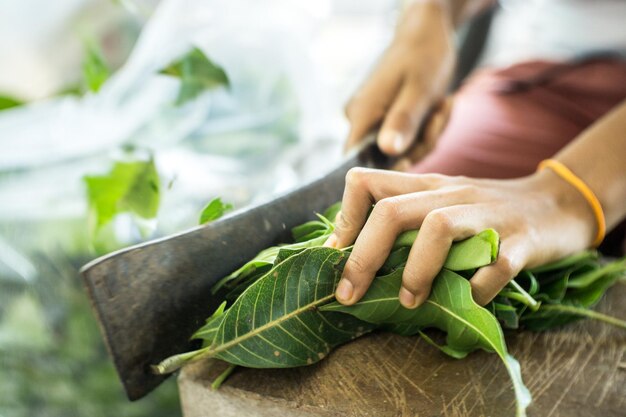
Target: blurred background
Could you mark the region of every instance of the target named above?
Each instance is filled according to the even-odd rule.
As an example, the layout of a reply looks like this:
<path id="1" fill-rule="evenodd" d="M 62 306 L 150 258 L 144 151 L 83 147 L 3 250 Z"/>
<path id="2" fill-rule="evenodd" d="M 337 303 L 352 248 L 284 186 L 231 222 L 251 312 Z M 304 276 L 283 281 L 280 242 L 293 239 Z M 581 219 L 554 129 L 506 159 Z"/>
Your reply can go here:
<path id="1" fill-rule="evenodd" d="M 326 172 L 340 160 L 342 143 L 348 128 L 341 107 L 367 73 L 391 36 L 401 0 L 54 0 L 0 0 L 0 417 L 77 416 L 180 416 L 174 377 L 136 404 L 127 401 L 104 347 L 77 270 L 86 262 L 112 250 L 195 226 L 202 207 L 216 196 L 237 208 L 259 203 Z"/>

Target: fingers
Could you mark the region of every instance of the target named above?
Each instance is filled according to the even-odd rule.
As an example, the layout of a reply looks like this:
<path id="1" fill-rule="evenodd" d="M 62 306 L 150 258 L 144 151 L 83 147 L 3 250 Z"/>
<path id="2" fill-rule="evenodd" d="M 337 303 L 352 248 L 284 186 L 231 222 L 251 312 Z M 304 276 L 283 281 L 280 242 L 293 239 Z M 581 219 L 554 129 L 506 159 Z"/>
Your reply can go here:
<path id="1" fill-rule="evenodd" d="M 438 209 L 429 212 L 425 217 L 416 240 L 411 249 L 403 275 L 402 285 L 399 295 L 400 303 L 407 308 L 415 308 L 424 302 L 430 293 L 432 282 L 443 266 L 453 241 L 464 239 L 476 234 L 492 225 L 489 218 L 488 212 L 479 205 L 468 205 L 462 204 Z"/>
<path id="2" fill-rule="evenodd" d="M 403 153 L 412 145 L 416 138 L 418 130 L 421 124 L 427 110 L 429 101 L 427 96 L 423 92 L 418 83 L 414 82 L 407 82 L 403 86 L 398 96 L 397 96 L 385 118 L 378 137 L 378 146 L 384 152 L 390 155 L 398 155 Z"/>
<path id="3" fill-rule="evenodd" d="M 429 213 L 442 207 L 452 206 L 466 201 L 470 196 L 464 189 L 459 188 L 455 190 L 445 190 L 427 191 L 382 199 L 375 206 L 357 239 L 343 271 L 342 279 L 338 288 L 337 297 L 340 302 L 348 305 L 357 302 L 365 293 L 375 275 L 387 258 L 398 234 L 405 230 L 418 228 L 425 218 L 430 217 Z M 452 238 L 443 253 L 447 254 Z M 467 236 L 474 234 L 472 229 L 467 232 Z"/>
<path id="4" fill-rule="evenodd" d="M 391 104 L 399 89 L 401 81 L 401 72 L 394 66 L 387 63 L 391 61 L 388 51 L 383 58 L 381 64 L 368 80 L 352 98 L 346 106 L 346 115 L 350 123 L 350 131 L 345 146 L 345 150 L 349 149 L 361 141 L 366 134 L 378 123 L 382 120 L 387 110 Z"/>
<path id="5" fill-rule="evenodd" d="M 526 237 L 520 235 L 516 235 L 505 239 L 502 241 L 498 257 L 495 263 L 479 269 L 476 273 L 470 280 L 474 300 L 480 305 L 485 305 L 493 299 L 526 265 L 530 250 Z"/>
<path id="6" fill-rule="evenodd" d="M 333 236 L 327 241 L 327 246 L 342 248 L 348 246 L 354 242 L 361 229 L 364 225 L 368 214 L 373 204 L 378 201 L 389 196 L 406 194 L 436 188 L 445 183 L 445 177 L 434 174 L 430 175 L 400 174 L 387 171 L 358 168 L 352 168 L 346 176 L 346 185 L 343 196 L 341 216 L 337 219 Z"/>
<path id="7" fill-rule="evenodd" d="M 452 110 L 453 100 L 453 96 L 449 96 L 441 101 L 426 123 L 423 136 L 421 140 L 428 148 L 432 149 L 448 124 Z"/>

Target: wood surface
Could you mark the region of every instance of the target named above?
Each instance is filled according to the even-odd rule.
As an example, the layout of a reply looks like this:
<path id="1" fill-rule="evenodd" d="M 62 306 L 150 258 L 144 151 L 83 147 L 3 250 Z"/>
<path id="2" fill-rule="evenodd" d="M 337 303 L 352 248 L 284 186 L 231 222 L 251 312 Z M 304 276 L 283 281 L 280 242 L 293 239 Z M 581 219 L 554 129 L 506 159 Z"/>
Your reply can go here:
<path id="1" fill-rule="evenodd" d="M 211 360 L 203 361 L 186 366 L 178 377 L 184 417 L 275 416 L 283 417 L 324 416 L 407 416 L 434 417 L 515 416 L 512 387 L 503 364 L 495 354 L 476 352 L 461 360 L 449 358 L 418 337 L 403 337 L 387 333 L 375 333 L 363 337 L 337 349 L 321 362 L 308 367 L 281 370 L 237 369 L 218 391 L 212 391 L 209 384 L 225 367 L 224 363 Z M 545 417 L 626 417 L 626 331 L 597 321 L 584 320 L 553 331 L 541 333 L 524 331 L 507 333 L 508 349 L 521 363 L 524 380 L 533 395 L 533 402 L 528 411 L 528 416 Z M 617 284 L 595 309 L 626 320 L 626 284 Z"/>

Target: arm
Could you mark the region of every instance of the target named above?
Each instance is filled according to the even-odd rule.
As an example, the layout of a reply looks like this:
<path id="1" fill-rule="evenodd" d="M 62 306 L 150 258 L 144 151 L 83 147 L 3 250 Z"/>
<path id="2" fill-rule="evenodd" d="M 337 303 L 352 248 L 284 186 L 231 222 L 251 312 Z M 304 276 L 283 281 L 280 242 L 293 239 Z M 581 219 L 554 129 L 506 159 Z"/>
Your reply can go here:
<path id="1" fill-rule="evenodd" d="M 406 6 L 399 21 L 393 41 L 385 52 L 373 73 L 352 98 L 346 107 L 346 114 L 351 126 L 346 146 L 351 147 L 360 141 L 375 125 L 382 123 L 378 141 L 379 147 L 385 152 L 392 155 L 403 153 L 412 143 L 427 111 L 444 97 L 455 67 L 456 54 L 453 38 L 455 27 L 479 13 L 494 2 L 493 0 L 415 0 L 406 2 Z"/>
<path id="2" fill-rule="evenodd" d="M 565 164 L 593 190 L 601 203 L 606 218 L 608 231 L 616 226 L 626 215 L 626 100 L 612 111 L 596 122 L 573 142 L 557 154 L 555 158 Z"/>
<path id="3" fill-rule="evenodd" d="M 589 204 L 577 189 L 549 169 L 545 169 L 523 178 L 511 180 L 490 180 L 438 175 L 414 175 L 374 170 L 356 169 L 348 173 L 342 212 L 338 219 L 335 233 L 326 244 L 336 247 L 354 246 L 337 291 L 337 299 L 346 304 L 352 304 L 362 297 L 376 272 L 388 256 L 396 236 L 404 230 L 420 228 L 420 232 L 411 250 L 404 273 L 400 300 L 405 307 L 413 308 L 419 305 L 428 297 L 432 281 L 442 266 L 452 242 L 466 238 L 490 227 L 496 229 L 501 237 L 501 247 L 497 262 L 479 270 L 470 281 L 475 300 L 486 305 L 522 268 L 540 265 L 590 247 L 597 232 L 596 220 Z M 618 224 L 626 215 L 626 101 L 593 125 L 555 156 L 586 183 L 600 200 L 609 229 Z M 373 203 L 375 207 L 367 218 L 368 211 Z"/>

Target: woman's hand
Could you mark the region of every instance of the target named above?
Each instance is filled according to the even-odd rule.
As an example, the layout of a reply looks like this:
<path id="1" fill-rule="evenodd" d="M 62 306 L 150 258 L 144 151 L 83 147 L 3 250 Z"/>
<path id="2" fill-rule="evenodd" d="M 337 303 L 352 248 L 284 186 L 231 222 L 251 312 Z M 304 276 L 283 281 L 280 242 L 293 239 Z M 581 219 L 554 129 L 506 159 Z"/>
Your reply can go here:
<path id="1" fill-rule="evenodd" d="M 399 24 L 394 40 L 382 57 L 376 69 L 346 106 L 346 114 L 350 122 L 351 128 L 346 145 L 349 148 L 360 142 L 370 129 L 382 122 L 377 144 L 383 152 L 392 155 L 402 154 L 412 145 L 429 109 L 443 98 L 454 69 L 456 54 L 453 42 L 454 30 L 450 8 L 444 1 L 423 1 L 412 4 L 405 12 Z"/>
<path id="2" fill-rule="evenodd" d="M 500 233 L 501 245 L 496 262 L 479 270 L 470 281 L 475 300 L 482 305 L 487 303 L 523 268 L 536 266 L 587 248 L 594 241 L 596 222 L 592 210 L 577 190 L 548 169 L 524 178 L 512 180 L 490 180 L 443 176 L 434 174 L 421 175 L 357 168 L 348 173 L 341 214 L 337 218 L 336 230 L 325 245 L 340 248 L 354 244 L 336 293 L 337 299 L 344 304 L 354 304 L 364 295 L 377 271 L 388 256 L 397 235 L 403 231 L 420 228 L 420 232 L 410 252 L 403 276 L 399 299 L 406 308 L 416 308 L 428 297 L 433 279 L 442 267 L 452 242 L 472 236 L 487 228 L 493 228 Z"/>

